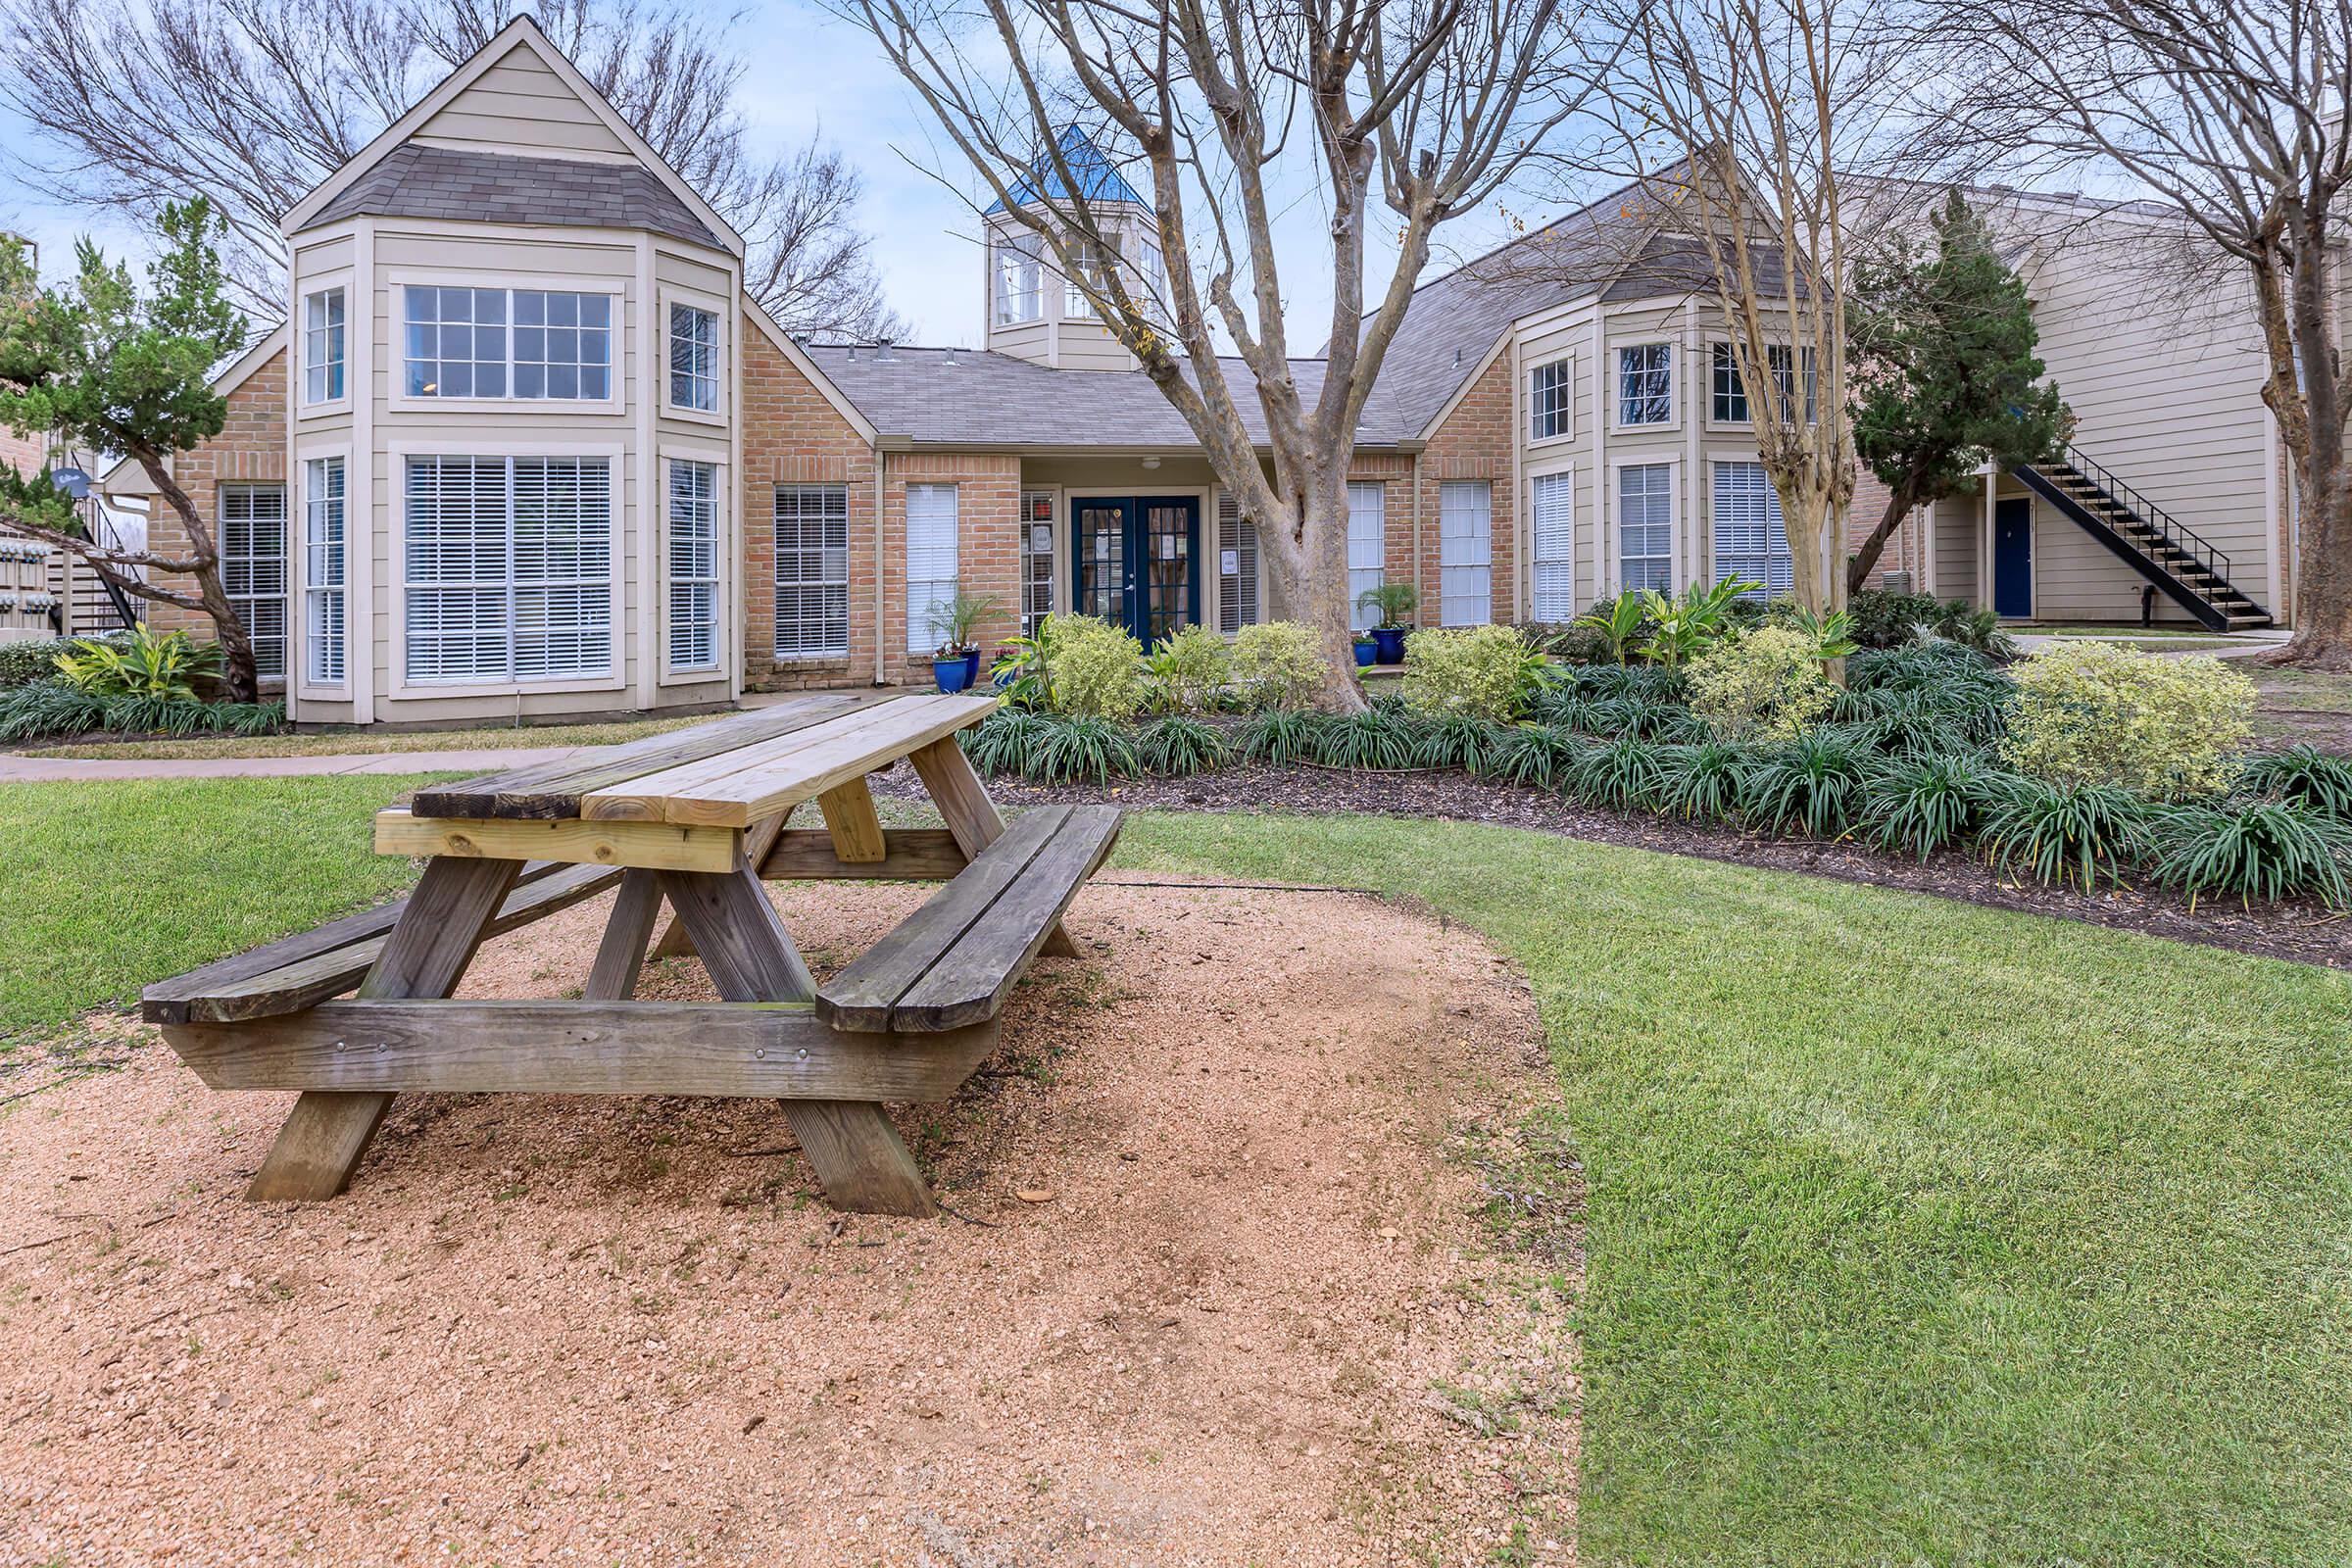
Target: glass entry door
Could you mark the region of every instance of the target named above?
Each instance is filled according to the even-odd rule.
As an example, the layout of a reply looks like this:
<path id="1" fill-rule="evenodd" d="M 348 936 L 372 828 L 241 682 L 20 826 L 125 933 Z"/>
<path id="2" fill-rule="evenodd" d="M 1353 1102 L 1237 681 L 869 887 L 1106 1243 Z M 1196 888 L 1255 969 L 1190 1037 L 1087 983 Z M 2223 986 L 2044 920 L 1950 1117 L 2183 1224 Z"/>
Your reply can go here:
<path id="1" fill-rule="evenodd" d="M 1073 610 L 1126 627 L 1149 649 L 1175 630 L 1200 621 L 1200 507 L 1196 497 L 1085 497 L 1073 499 Z"/>

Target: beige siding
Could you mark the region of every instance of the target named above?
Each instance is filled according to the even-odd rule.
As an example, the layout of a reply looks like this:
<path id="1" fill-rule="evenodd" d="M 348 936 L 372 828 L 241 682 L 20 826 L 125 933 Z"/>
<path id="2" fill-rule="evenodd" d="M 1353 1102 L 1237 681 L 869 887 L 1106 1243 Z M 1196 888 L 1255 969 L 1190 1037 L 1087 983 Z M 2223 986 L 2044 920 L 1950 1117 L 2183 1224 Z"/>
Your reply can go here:
<path id="1" fill-rule="evenodd" d="M 418 127 L 415 141 L 491 153 L 521 153 L 626 160 L 633 157 L 626 143 L 529 48 L 518 46 Z"/>

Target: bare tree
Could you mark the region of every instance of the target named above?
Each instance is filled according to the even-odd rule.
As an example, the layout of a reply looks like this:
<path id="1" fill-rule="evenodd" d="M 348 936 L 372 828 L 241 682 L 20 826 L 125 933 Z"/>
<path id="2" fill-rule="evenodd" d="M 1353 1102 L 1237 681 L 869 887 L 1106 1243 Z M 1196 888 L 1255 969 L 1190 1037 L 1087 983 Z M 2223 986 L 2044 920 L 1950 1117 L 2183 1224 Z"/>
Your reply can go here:
<path id="1" fill-rule="evenodd" d="M 206 195 L 228 226 L 224 255 L 237 295 L 261 315 L 281 313 L 284 252 L 278 218 L 520 13 L 515 0 L 0 0 L 0 29 L 18 62 L 0 94 L 34 129 L 27 173 L 46 194 L 68 206 L 117 212 L 151 229 L 166 203 Z M 544 0 L 530 9 L 546 32 L 652 147 L 748 237 L 747 287 L 790 330 L 867 336 L 894 329 L 855 217 L 858 174 L 819 140 L 773 159 L 753 150 L 734 101 L 747 62 L 725 39 L 734 18 L 712 18 L 676 0 Z"/>
<path id="2" fill-rule="evenodd" d="M 1954 122 L 1966 144 L 2009 150 L 2009 163 L 2029 172 L 2055 170 L 2118 178 L 2178 213 L 2188 230 L 2241 267 L 2250 280 L 2269 369 L 2263 392 L 2292 463 L 2301 514 L 2291 641 L 2277 662 L 2352 669 L 2352 469 L 2345 455 L 2352 369 L 2341 359 L 2342 270 L 2352 227 L 2352 0 L 1949 0 L 1935 21 L 1955 58 L 1984 62 L 1973 90 L 1957 96 Z"/>
<path id="3" fill-rule="evenodd" d="M 1760 460 L 1779 500 L 1789 549 L 1792 594 L 1804 607 L 1826 614 L 1844 601 L 1843 540 L 1857 467 L 1847 395 L 1848 349 L 1843 300 L 1863 214 L 1844 203 L 1841 175 L 1869 159 L 1882 125 L 1871 106 L 1883 90 L 1887 63 L 1848 0 L 1665 0 L 1628 5 L 1625 18 L 1636 38 L 1616 93 L 1633 164 L 1647 185 L 1642 251 L 1631 259 L 1661 290 L 1685 285 L 1711 308 L 1744 393 Z"/>
<path id="4" fill-rule="evenodd" d="M 1358 421 L 1441 225 L 1489 200 L 1592 93 L 1599 69 L 1581 15 L 1558 0 L 1181 0 L 1142 7 L 1102 0 L 835 0 L 842 13 L 869 27 L 980 179 L 1108 325 L 1189 425 L 1245 514 L 1254 519 L 1274 601 L 1318 629 L 1331 672 L 1326 697 L 1336 709 L 1361 709 L 1348 626 L 1346 483 Z M 1274 227 L 1292 200 L 1316 201 L 1327 222 L 1331 306 L 1326 366 L 1310 393 L 1297 377 Z M 1164 298 L 1146 298 L 1141 274 L 1098 260 L 1118 251 L 1110 220 L 1062 136 L 1075 123 L 1148 171 L 1152 237 L 1165 260 Z M 1377 204 L 1390 215 L 1397 261 L 1386 278 L 1367 278 L 1366 249 Z M 1262 464 L 1240 407 L 1251 397 L 1262 411 L 1270 463 Z M 1232 378 L 1218 358 L 1221 330 L 1249 375 Z"/>

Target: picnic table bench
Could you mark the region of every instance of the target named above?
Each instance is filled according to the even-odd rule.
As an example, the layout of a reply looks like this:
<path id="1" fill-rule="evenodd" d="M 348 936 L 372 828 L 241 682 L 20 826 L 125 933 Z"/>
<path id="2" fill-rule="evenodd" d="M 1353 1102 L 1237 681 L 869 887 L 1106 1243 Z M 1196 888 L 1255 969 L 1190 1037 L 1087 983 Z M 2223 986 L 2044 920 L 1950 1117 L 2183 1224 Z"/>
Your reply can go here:
<path id="1" fill-rule="evenodd" d="M 1075 954 L 1060 916 L 1116 841 L 1121 815 L 1113 807 L 1041 807 L 1007 827 L 955 738 L 995 707 L 984 697 L 817 694 L 586 756 L 430 788 L 375 818 L 376 849 L 426 859 L 412 895 L 146 988 L 142 1013 L 209 1087 L 301 1092 L 247 1198 L 320 1200 L 343 1191 L 399 1092 L 736 1096 L 777 1098 L 830 1202 L 844 1208 L 923 1216 L 936 1204 L 881 1104 L 948 1100 L 995 1047 L 1005 995 L 1041 953 Z M 763 890 L 763 880 L 862 878 L 944 881 L 917 911 L 825 985 L 817 986 Z M 451 1001 L 480 942 L 615 888 L 618 892 L 579 1001 Z M 632 1000 L 663 906 L 676 915 L 651 952 L 699 956 L 722 1001 L 711 1004 Z M 907 760 L 947 822 L 945 829 L 883 828 L 866 779 Z M 789 828 L 794 809 L 814 800 L 823 827 Z"/>

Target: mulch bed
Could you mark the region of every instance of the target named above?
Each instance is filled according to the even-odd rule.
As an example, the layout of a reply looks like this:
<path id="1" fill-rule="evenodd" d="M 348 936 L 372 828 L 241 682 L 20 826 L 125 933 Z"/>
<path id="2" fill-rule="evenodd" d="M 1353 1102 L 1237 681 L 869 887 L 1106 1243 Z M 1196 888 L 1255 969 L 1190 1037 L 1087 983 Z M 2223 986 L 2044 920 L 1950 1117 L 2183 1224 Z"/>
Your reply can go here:
<path id="1" fill-rule="evenodd" d="M 2352 971 L 2352 921 L 2310 900 L 2245 907 L 2227 900 L 2201 902 L 2192 912 L 2184 899 L 2164 889 L 2101 888 L 2095 893 L 2010 882 L 1978 858 L 1946 852 L 1922 862 L 1881 855 L 1858 842 L 1781 839 L 1720 825 L 1614 813 L 1449 771 L 1382 772 L 1246 764 L 1191 779 L 1137 779 L 1108 787 L 1041 787 L 1008 777 L 990 780 L 991 793 L 1007 806 L 1112 799 L 1123 806 L 1162 809 L 1323 814 L 1348 812 L 1481 823 L 1555 833 L 1565 837 L 1923 893 L 1977 905 L 2053 916 L 2287 960 Z M 920 799 L 922 791 L 907 769 L 875 778 L 878 793 Z"/>

